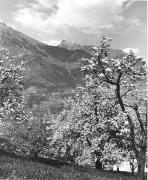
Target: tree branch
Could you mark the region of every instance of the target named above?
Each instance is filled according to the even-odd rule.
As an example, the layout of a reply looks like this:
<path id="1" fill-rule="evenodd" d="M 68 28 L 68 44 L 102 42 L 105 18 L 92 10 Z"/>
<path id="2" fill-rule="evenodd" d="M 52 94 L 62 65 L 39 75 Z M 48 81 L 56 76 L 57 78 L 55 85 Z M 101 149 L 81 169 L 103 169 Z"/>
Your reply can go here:
<path id="1" fill-rule="evenodd" d="M 145 129 L 143 124 L 142 119 L 139 112 L 138 107 L 138 105 L 136 104 L 132 106 L 133 105 L 129 105 L 125 104 L 126 107 L 128 107 L 132 108 L 135 112 L 141 128 L 142 133 L 143 132 L 145 132 Z M 147 122 L 147 113 L 143 113 L 143 115 L 146 115 L 146 124 Z M 146 127 L 147 129 L 147 126 Z"/>
<path id="2" fill-rule="evenodd" d="M 143 123 L 139 112 L 137 104 L 136 104 L 134 108 L 136 115 L 140 125 L 141 131 L 141 132 L 145 134 L 145 129 L 143 125 Z"/>
<path id="3" fill-rule="evenodd" d="M 122 93 L 121 98 L 131 91 L 134 89 L 131 89 L 127 90 L 123 95 Z"/>
<path id="4" fill-rule="evenodd" d="M 121 77 L 123 73 L 121 71 L 118 77 L 117 82 L 116 93 L 119 104 L 123 112 L 125 112 L 125 104 L 124 104 L 120 94 L 120 83 Z M 127 117 L 130 127 L 131 143 L 131 147 L 132 146 L 135 152 L 137 152 L 137 150 L 135 144 L 135 138 L 134 129 L 134 125 L 130 116 L 127 114 Z"/>
<path id="5" fill-rule="evenodd" d="M 90 140 L 88 138 L 87 136 L 86 140 L 90 148 L 92 145 L 92 144 Z"/>
<path id="6" fill-rule="evenodd" d="M 120 92 L 120 81 L 122 74 L 122 72 L 121 72 L 118 77 L 116 85 L 116 93 L 118 101 L 123 112 L 125 112 L 125 109 L 124 104 L 121 97 Z"/>
<path id="7" fill-rule="evenodd" d="M 116 85 L 116 83 L 110 80 L 106 74 L 104 69 L 104 67 L 102 71 L 106 79 L 106 82 L 110 83 L 108 84 Z"/>
<path id="8" fill-rule="evenodd" d="M 99 55 L 98 57 L 98 61 L 101 68 L 102 68 L 102 72 L 104 75 L 106 79 L 106 83 L 107 81 L 109 84 L 116 85 L 116 83 L 109 79 L 105 72 L 105 70 L 103 66 L 102 65 L 101 58 L 104 58 Z M 99 54 L 102 54 L 103 52 L 101 49 L 102 53 Z M 106 56 L 107 56 L 107 55 L 106 54 Z"/>

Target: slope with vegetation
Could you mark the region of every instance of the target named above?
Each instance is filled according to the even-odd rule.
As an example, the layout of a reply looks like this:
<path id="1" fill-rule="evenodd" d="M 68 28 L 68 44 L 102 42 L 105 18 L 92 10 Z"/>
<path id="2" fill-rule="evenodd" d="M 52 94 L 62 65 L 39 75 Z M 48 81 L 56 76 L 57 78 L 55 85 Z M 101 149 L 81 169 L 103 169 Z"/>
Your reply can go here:
<path id="1" fill-rule="evenodd" d="M 72 167 L 65 165 L 60 165 L 62 166 L 57 165 L 58 161 L 55 161 L 49 160 L 48 163 L 38 162 L 33 160 L 25 159 L 12 155 L 4 153 L 6 154 L 0 154 L 0 178 L 4 180 L 7 179 L 14 179 L 25 180 L 23 179 L 32 180 L 42 180 L 40 179 L 47 180 L 87 180 L 121 180 L 119 179 L 126 180 L 133 180 L 136 178 L 127 173 L 123 173 L 111 172 L 106 171 L 102 172 L 97 170 L 84 167 Z"/>

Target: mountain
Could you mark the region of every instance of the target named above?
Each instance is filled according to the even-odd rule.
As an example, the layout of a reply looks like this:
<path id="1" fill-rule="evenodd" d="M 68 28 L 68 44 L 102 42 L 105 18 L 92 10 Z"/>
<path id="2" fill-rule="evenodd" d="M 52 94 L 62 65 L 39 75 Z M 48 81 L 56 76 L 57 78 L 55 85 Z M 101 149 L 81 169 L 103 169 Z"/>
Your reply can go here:
<path id="1" fill-rule="evenodd" d="M 95 46 L 91 45 L 81 45 L 77 43 L 73 42 L 65 41 L 67 40 L 63 40 L 57 45 L 60 47 L 70 50 L 82 50 L 90 54 L 92 54 L 92 48 Z M 119 49 L 111 49 L 110 47 L 109 57 L 119 58 L 125 55 L 127 53 L 125 53 Z"/>
<path id="2" fill-rule="evenodd" d="M 83 46 L 74 42 L 70 42 L 65 40 L 63 40 L 57 45 L 60 47 L 71 50 L 82 49 L 83 47 Z"/>
<path id="3" fill-rule="evenodd" d="M 77 49 L 82 50 L 83 50 L 88 53 L 91 54 L 92 53 L 92 49 L 93 45 L 81 45 L 77 43 L 73 42 L 65 41 L 67 40 L 63 40 L 57 45 L 60 47 L 70 50 L 79 50 Z"/>
<path id="4" fill-rule="evenodd" d="M 34 86 L 38 88 L 46 88 L 50 91 L 68 88 L 74 88 L 78 82 L 79 84 L 80 82 L 80 76 L 79 65 L 78 61 L 83 57 L 90 57 L 90 55 L 84 51 L 82 50 L 73 50 L 75 51 L 65 49 L 60 47 L 52 46 L 47 45 L 31 38 L 22 33 L 19 32 L 14 30 L 10 27 L 3 23 L 0 23 L 0 47 L 3 47 L 8 49 L 10 53 L 11 56 L 17 55 L 21 53 L 26 54 L 23 58 L 24 61 L 28 61 L 25 86 L 27 88 L 31 86 Z"/>
<path id="5" fill-rule="evenodd" d="M 25 89 L 29 88 L 33 86 L 33 87 L 45 89 L 49 92 L 58 91 L 64 91 L 65 89 L 74 88 L 81 83 L 81 77 L 80 66 L 79 62 L 82 57 L 91 58 L 91 46 L 85 46 L 74 43 L 66 42 L 68 41 L 63 41 L 57 46 L 50 46 L 33 39 L 22 33 L 15 30 L 3 23 L 0 23 L 0 46 L 8 49 L 11 56 L 15 56 L 24 53 L 23 60 L 27 61 L 26 74 Z M 111 50 L 109 54 L 113 57 L 123 56 L 125 54 L 120 50 Z"/>

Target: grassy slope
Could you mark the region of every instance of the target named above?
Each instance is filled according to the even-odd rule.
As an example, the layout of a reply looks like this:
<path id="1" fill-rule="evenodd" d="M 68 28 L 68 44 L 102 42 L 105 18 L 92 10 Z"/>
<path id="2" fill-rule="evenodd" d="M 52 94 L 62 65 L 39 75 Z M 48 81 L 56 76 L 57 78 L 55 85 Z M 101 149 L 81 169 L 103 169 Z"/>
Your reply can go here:
<path id="1" fill-rule="evenodd" d="M 71 167 L 64 165 L 59 166 L 55 164 L 54 166 L 52 163 L 52 166 L 46 163 L 46 164 L 20 158 L 12 157 L 7 155 L 1 154 L 0 155 L 0 179 L 2 180 L 6 179 L 21 180 L 25 179 L 30 180 L 28 179 L 35 180 L 134 180 L 135 178 L 128 174 L 113 172 L 109 172 L 107 171 L 101 172 L 94 169 L 78 167 Z"/>

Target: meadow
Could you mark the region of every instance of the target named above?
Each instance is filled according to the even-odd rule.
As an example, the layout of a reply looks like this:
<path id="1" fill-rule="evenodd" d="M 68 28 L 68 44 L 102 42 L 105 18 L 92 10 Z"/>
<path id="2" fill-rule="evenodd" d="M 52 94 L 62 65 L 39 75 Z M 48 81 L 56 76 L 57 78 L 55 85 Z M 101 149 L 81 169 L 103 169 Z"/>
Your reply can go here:
<path id="1" fill-rule="evenodd" d="M 128 173 L 120 172 L 102 171 L 98 171 L 98 170 L 86 167 L 81 167 L 77 166 L 75 167 L 60 163 L 57 162 L 59 161 L 51 160 L 44 162 L 40 160 L 33 160 L 20 157 L 13 155 L 0 153 L 0 180 L 52 180 L 135 180 L 137 176 L 132 176 Z"/>

